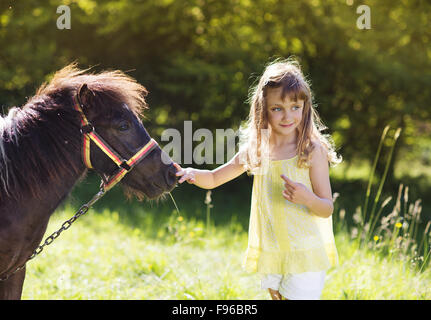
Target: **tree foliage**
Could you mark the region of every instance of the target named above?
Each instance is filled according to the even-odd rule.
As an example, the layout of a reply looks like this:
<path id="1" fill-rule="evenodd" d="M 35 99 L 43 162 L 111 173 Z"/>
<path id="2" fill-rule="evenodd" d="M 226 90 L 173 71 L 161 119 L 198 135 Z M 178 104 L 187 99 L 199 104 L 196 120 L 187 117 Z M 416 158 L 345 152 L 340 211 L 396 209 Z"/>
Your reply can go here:
<path id="1" fill-rule="evenodd" d="M 10 106 L 23 104 L 47 76 L 75 59 L 82 67 L 95 66 L 94 70 L 112 68 L 126 70 L 150 90 L 148 98 L 151 108 L 148 114 L 150 132 L 157 137 L 166 128 L 182 128 L 184 120 L 193 120 L 193 128 L 237 128 L 248 115 L 247 95 L 249 88 L 262 72 L 266 64 L 276 58 L 296 56 L 311 82 L 318 111 L 345 159 L 372 159 L 383 129 L 388 123 L 393 128 L 400 126 L 404 129 L 394 159 L 429 158 L 430 149 L 425 149 L 431 129 L 430 120 L 431 106 L 431 29 L 427 26 L 430 19 L 431 4 L 424 0 L 400 1 L 374 1 L 308 0 L 301 1 L 275 0 L 130 0 L 20 1 L 2 0 L 0 6 L 0 103 L 5 111 Z M 62 4 L 70 5 L 71 13 L 71 30 L 60 30 L 56 28 L 57 7 Z M 371 15 L 371 29 L 359 29 L 356 22 L 360 15 L 356 10 L 361 3 L 369 6 Z"/>

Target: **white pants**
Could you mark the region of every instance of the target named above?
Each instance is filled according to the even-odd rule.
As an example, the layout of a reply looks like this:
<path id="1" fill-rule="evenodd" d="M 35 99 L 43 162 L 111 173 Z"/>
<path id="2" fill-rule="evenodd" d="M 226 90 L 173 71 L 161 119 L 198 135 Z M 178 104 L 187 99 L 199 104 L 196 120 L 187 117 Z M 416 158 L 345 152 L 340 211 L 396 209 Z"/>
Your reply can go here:
<path id="1" fill-rule="evenodd" d="M 326 272 L 324 271 L 320 271 L 318 272 L 308 272 L 297 274 L 288 274 L 284 275 L 276 274 L 266 274 L 262 276 L 261 285 L 262 289 L 268 289 L 268 288 L 279 291 L 283 297 L 289 300 L 319 300 L 323 289 Z"/>

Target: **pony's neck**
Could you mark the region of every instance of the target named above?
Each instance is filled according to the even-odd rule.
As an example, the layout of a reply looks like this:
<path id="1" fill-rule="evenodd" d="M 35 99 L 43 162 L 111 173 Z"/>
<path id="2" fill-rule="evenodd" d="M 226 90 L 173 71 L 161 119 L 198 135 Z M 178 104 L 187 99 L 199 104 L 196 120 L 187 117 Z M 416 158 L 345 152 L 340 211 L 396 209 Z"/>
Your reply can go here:
<path id="1" fill-rule="evenodd" d="M 70 109 L 47 99 L 27 104 L 21 109 L 16 108 L 12 109 L 8 116 L 0 120 L 0 249 L 0 276 L 11 272 L 26 261 L 41 241 L 47 227 L 50 216 L 71 191 L 73 187 L 86 170 L 81 161 L 80 150 L 80 142 L 79 121 Z M 3 290 L 0 285 L 0 299 Z"/>
<path id="2" fill-rule="evenodd" d="M 71 107 L 71 101 L 64 101 L 63 105 L 49 97 L 39 98 L 34 98 L 21 109 L 12 108 L 7 117 L 3 118 L 0 123 L 0 207 L 7 200 L 26 201 L 32 198 L 40 200 L 50 198 L 54 203 L 63 200 L 86 170 L 82 162 L 80 152 L 81 138 L 78 120 L 74 111 Z"/>

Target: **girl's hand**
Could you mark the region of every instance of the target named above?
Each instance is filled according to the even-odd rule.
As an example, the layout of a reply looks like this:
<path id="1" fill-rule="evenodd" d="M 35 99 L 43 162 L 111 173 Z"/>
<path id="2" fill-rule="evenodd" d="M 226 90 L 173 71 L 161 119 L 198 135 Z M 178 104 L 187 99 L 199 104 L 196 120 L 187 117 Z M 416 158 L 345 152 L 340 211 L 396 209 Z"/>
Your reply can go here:
<path id="1" fill-rule="evenodd" d="M 177 163 L 174 163 L 174 165 L 177 169 L 176 176 L 181 177 L 178 182 L 180 184 L 186 181 L 190 184 L 193 184 L 195 181 L 195 176 L 194 169 L 192 168 L 186 168 L 184 169 L 180 167 Z"/>
<path id="2" fill-rule="evenodd" d="M 304 184 L 295 182 L 286 177 L 283 173 L 281 177 L 285 182 L 284 187 L 285 185 L 285 188 L 282 193 L 284 198 L 289 201 L 293 203 L 298 204 L 307 205 L 312 197 L 312 193 L 311 192 Z"/>

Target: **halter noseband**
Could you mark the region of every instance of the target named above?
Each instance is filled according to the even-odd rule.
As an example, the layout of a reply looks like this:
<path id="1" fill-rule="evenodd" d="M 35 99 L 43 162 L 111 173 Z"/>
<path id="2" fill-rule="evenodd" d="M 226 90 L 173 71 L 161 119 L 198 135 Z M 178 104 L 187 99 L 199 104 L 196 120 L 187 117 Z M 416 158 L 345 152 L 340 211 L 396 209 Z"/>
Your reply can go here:
<path id="1" fill-rule="evenodd" d="M 77 93 L 74 97 L 74 107 L 80 114 L 81 129 L 80 130 L 83 135 L 83 139 L 82 156 L 85 166 L 90 169 L 94 169 L 93 168 L 90 158 L 90 144 L 91 140 L 117 165 L 118 169 L 107 179 L 101 174 L 102 180 L 101 188 L 105 191 L 107 191 L 113 187 L 136 165 L 152 151 L 157 145 L 157 143 L 153 138 L 128 160 L 126 160 L 122 157 L 97 133 L 92 125 L 86 117 L 83 111 L 81 102 Z"/>

